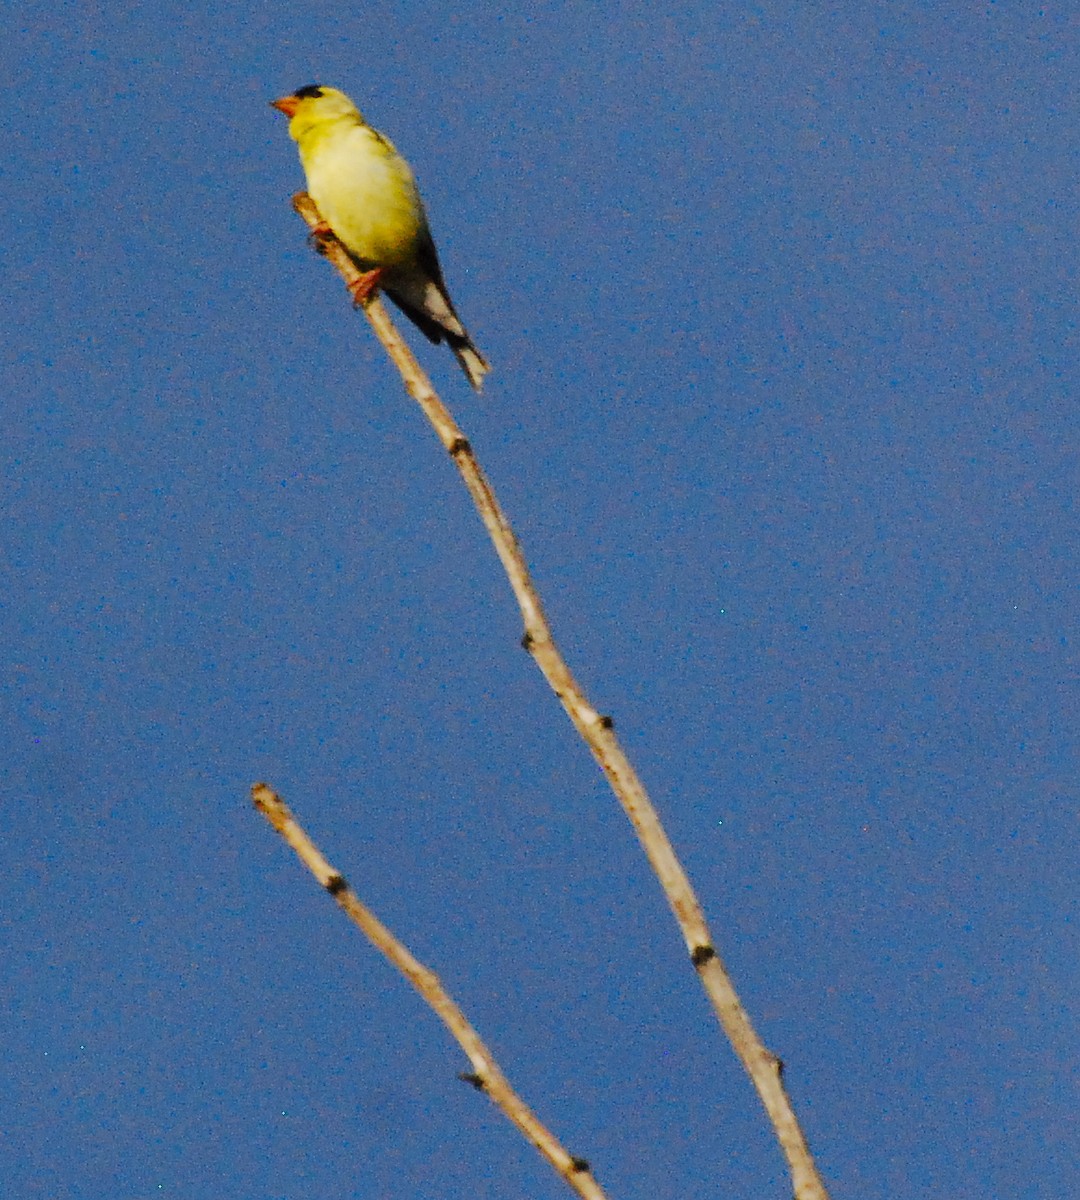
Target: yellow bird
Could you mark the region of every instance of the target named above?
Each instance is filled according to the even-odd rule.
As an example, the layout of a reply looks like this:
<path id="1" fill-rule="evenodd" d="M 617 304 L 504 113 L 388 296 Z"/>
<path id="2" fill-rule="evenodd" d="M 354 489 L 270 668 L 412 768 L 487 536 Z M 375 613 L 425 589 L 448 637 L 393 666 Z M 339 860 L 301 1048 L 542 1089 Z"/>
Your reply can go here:
<path id="1" fill-rule="evenodd" d="M 379 286 L 434 344 L 446 340 L 473 387 L 478 391 L 490 367 L 472 341 L 456 313 L 445 285 L 419 192 L 409 165 L 387 138 L 367 124 L 354 103 L 340 90 L 313 84 L 270 103 L 290 118 L 289 135 L 297 142 L 309 192 L 327 225 L 367 276 L 353 293 L 359 303 Z"/>

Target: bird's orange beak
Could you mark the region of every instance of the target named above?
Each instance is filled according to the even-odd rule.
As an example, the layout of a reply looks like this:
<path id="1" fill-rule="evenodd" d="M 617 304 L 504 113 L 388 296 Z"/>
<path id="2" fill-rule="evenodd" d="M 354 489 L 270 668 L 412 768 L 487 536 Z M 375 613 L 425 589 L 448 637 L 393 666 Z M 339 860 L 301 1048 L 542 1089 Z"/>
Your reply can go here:
<path id="1" fill-rule="evenodd" d="M 299 104 L 298 98 L 292 94 L 270 102 L 270 106 L 278 110 L 291 119 L 294 116 Z"/>

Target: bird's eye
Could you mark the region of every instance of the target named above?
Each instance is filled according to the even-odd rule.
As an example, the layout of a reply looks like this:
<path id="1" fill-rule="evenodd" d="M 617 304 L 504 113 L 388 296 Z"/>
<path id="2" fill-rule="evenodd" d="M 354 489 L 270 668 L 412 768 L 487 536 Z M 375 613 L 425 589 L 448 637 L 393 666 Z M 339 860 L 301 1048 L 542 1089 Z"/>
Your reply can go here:
<path id="1" fill-rule="evenodd" d="M 307 85 L 297 90 L 294 94 L 295 97 L 300 99 L 315 98 L 321 97 L 324 94 L 321 85 Z"/>

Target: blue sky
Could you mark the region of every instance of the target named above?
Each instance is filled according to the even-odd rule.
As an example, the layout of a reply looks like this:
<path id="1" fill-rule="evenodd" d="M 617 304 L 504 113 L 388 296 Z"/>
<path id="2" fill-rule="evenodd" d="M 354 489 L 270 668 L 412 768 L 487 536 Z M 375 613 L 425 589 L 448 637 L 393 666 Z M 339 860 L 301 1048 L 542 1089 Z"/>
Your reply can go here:
<path id="1" fill-rule="evenodd" d="M 527 1099 L 614 1198 L 789 1195 L 784 1168 L 752 1091 L 715 1026 L 667 910 L 621 812 L 519 643 L 517 611 L 456 475 L 288 204 L 303 176 L 273 98 L 315 80 L 344 88 L 415 166 L 454 301 L 494 371 L 477 400 L 447 352 L 406 331 L 475 445 L 524 544 L 562 647 L 598 707 L 612 713 L 694 881 L 747 1008 L 776 1053 L 833 1198 L 1064 1196 L 1074 1178 L 1077 956 L 1077 267 L 1080 17 L 1067 6 L 881 4 L 619 7 L 368 4 L 356 17 L 302 4 L 203 9 L 157 6 L 5 5 L 5 118 L 3 592 L 4 849 L 0 1168 L 17 1197 L 563 1197 L 563 1185 L 458 1074 L 467 1064 L 433 1016 L 349 926 L 249 806 L 250 783 L 269 780 L 374 910 L 445 980 Z"/>

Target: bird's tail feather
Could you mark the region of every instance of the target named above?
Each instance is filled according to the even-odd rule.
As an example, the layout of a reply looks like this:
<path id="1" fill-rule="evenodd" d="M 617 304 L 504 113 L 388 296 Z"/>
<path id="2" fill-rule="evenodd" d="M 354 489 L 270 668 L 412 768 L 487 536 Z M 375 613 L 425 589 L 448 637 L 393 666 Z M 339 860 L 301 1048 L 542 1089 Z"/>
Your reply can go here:
<path id="1" fill-rule="evenodd" d="M 489 364 L 468 337 L 459 338 L 447 332 L 446 339 L 473 388 L 479 393 L 482 389 L 483 381 L 490 368 Z"/>
<path id="2" fill-rule="evenodd" d="M 425 308 L 420 308 L 414 301 L 414 297 L 405 298 L 398 288 L 386 289 L 386 293 L 432 343 L 438 344 L 444 341 L 449 345 L 473 388 L 478 392 L 482 390 L 483 379 L 490 369 L 489 364 L 473 343 L 445 294 L 432 289 L 424 298 L 427 302 Z"/>

